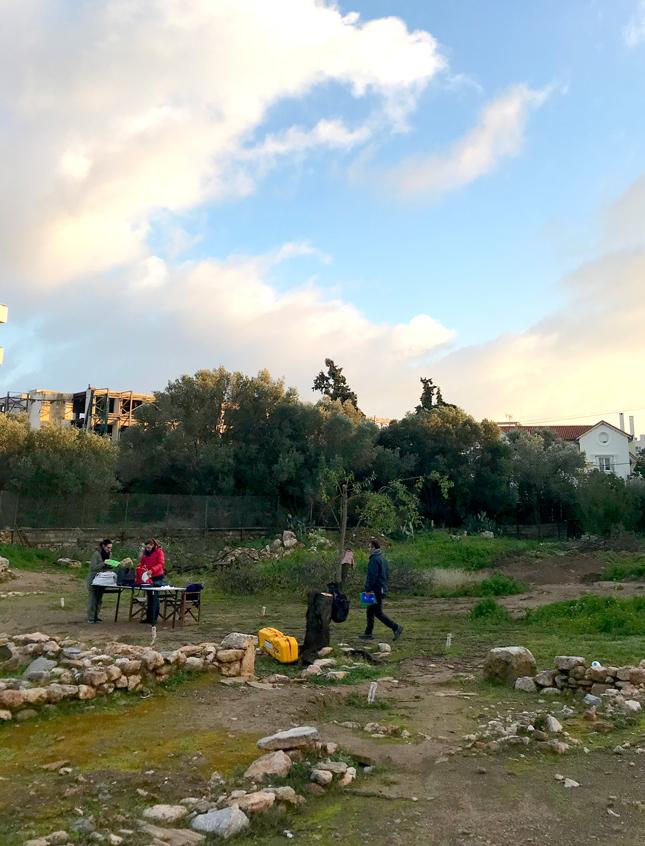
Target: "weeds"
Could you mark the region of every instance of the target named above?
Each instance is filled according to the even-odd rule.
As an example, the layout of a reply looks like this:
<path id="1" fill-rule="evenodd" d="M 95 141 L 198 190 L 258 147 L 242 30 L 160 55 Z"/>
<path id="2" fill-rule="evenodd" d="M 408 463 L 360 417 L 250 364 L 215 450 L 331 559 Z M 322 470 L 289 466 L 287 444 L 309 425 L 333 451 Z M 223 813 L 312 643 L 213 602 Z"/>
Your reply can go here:
<path id="1" fill-rule="evenodd" d="M 487 597 L 476 604 L 472 609 L 469 616 L 471 621 L 477 621 L 479 620 L 491 623 L 507 623 L 511 620 L 507 610 L 496 602 L 492 597 Z"/>
<path id="2" fill-rule="evenodd" d="M 576 600 L 555 603 L 527 612 L 525 623 L 529 626 L 556 626 L 563 631 L 570 631 L 588 634 L 607 634 L 621 636 L 645 636 L 645 597 L 635 597 L 620 599 L 614 597 L 592 596 L 584 596 Z"/>

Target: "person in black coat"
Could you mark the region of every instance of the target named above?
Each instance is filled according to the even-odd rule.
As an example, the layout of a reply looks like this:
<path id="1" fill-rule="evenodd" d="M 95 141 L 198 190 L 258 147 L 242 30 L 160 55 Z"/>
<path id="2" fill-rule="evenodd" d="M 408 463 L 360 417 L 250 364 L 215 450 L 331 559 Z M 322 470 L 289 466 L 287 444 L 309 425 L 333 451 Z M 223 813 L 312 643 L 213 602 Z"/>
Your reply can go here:
<path id="1" fill-rule="evenodd" d="M 389 573 L 388 565 L 383 555 L 378 541 L 372 540 L 370 544 L 370 550 L 365 589 L 366 593 L 372 592 L 375 597 L 375 602 L 367 606 L 366 613 L 367 619 L 365 633 L 360 635 L 361 639 L 369 640 L 373 639 L 374 620 L 377 619 L 393 631 L 394 635 L 393 639 L 397 640 L 402 634 L 403 628 L 385 615 L 382 605 L 383 599 L 387 594 Z"/>

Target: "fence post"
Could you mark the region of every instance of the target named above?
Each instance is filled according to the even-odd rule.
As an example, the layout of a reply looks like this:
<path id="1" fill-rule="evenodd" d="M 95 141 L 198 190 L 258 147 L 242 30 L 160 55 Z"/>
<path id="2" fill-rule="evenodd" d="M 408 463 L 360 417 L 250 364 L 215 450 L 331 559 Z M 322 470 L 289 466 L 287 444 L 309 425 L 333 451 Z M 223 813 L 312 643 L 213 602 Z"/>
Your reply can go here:
<path id="1" fill-rule="evenodd" d="M 18 527 L 18 512 L 19 508 L 20 494 L 16 492 L 15 498 L 14 515 L 13 524 L 13 528 L 15 531 Z"/>
<path id="2" fill-rule="evenodd" d="M 204 505 L 204 538 L 208 537 L 207 536 L 208 530 L 208 497 L 206 495 Z"/>

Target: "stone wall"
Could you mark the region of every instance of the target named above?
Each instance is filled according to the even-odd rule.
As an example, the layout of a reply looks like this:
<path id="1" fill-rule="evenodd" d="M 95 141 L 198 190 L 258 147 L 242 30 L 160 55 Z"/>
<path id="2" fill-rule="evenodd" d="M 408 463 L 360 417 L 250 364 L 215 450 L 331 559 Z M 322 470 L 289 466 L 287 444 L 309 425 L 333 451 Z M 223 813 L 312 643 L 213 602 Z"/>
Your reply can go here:
<path id="1" fill-rule="evenodd" d="M 0 635 L 0 668 L 3 672 L 28 667 L 14 677 L 0 679 L 0 720 L 27 719 L 37 714 L 37 709 L 58 704 L 65 700 L 88 700 L 117 691 L 137 691 L 150 684 L 162 683 L 179 671 L 215 671 L 226 677 L 253 677 L 257 637 L 241 633 L 230 633 L 219 643 L 208 642 L 186 645 L 172 651 L 158 651 L 152 648 L 111 642 L 102 650 L 96 647 L 88 648 L 70 639 L 61 639 L 39 632 L 13 636 Z"/>

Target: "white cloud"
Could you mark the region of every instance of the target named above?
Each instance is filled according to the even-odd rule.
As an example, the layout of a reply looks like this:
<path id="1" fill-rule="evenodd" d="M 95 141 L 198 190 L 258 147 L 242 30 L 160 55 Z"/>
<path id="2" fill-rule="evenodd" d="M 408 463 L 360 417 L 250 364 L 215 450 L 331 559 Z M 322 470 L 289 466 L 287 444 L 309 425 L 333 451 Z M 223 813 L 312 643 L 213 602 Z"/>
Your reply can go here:
<path id="1" fill-rule="evenodd" d="M 624 29 L 623 34 L 625 42 L 628 47 L 632 48 L 636 47 L 645 42 L 645 0 L 641 0 L 632 18 Z"/>
<path id="2" fill-rule="evenodd" d="M 503 420 L 506 413 L 519 420 L 556 420 L 642 406 L 640 387 L 643 381 L 642 364 L 645 359 L 645 337 L 642 330 L 645 320 L 645 249 L 608 254 L 584 265 L 563 280 L 562 285 L 569 298 L 560 309 L 525 331 L 505 335 L 475 347 L 464 348 L 448 355 L 434 369 L 446 397 L 463 404 L 473 413 Z"/>
<path id="3" fill-rule="evenodd" d="M 427 32 L 412 32 L 396 17 L 363 22 L 356 14 L 343 15 L 335 4 L 311 0 L 106 0 L 80 4 L 69 0 L 4 0 L 0 38 L 0 107 L 3 123 L 0 157 L 7 164 L 0 176 L 0 249 L 3 277 L 55 284 L 145 258 L 150 222 L 162 212 L 182 213 L 204 203 L 251 192 L 263 169 L 279 156 L 301 154 L 312 148 L 347 149 L 368 139 L 373 125 L 398 130 L 425 84 L 444 66 L 436 41 Z M 288 98 L 303 98 L 317 87 L 332 83 L 346 88 L 348 98 L 370 97 L 375 110 L 366 125 L 348 129 L 337 114 L 320 120 L 310 129 L 284 126 L 263 137 L 262 126 L 272 106 Z"/>
<path id="4" fill-rule="evenodd" d="M 334 358 L 344 365 L 350 381 L 368 412 L 385 415 L 408 408 L 410 392 L 417 393 L 417 363 L 451 342 L 455 334 L 424 313 L 396 325 L 370 320 L 361 310 L 337 296 L 330 296 L 312 281 L 279 293 L 266 276 L 280 262 L 299 255 L 320 257 L 314 246 L 306 244 L 288 244 L 266 255 L 174 264 L 152 255 L 133 265 L 109 285 L 96 285 L 92 293 L 95 320 L 87 320 L 87 301 L 80 287 L 65 289 L 63 298 L 57 291 L 39 295 L 40 323 L 36 332 L 48 355 L 31 372 L 17 371 L 23 383 L 48 381 L 62 389 L 76 388 L 87 380 L 83 351 L 99 348 L 102 352 L 93 359 L 91 379 L 96 383 L 115 385 L 115 374 L 121 374 L 119 385 L 143 390 L 163 387 L 168 379 L 205 367 L 224 366 L 253 373 L 264 367 L 299 388 L 304 399 L 315 399 L 310 387 L 326 356 Z M 9 366 L 2 375 L 11 384 L 13 363 L 20 361 L 25 350 L 18 345 L 12 346 L 7 356 Z M 28 311 L 29 302 L 22 301 L 14 310 L 15 320 Z"/>
<path id="5" fill-rule="evenodd" d="M 517 85 L 486 105 L 481 113 L 477 124 L 452 146 L 446 153 L 411 157 L 383 174 L 383 181 L 394 192 L 404 197 L 422 196 L 434 200 L 448 192 L 457 190 L 495 169 L 503 159 L 517 155 L 522 149 L 527 121 L 530 112 L 542 105 L 550 93 L 550 89 L 534 90 L 525 85 Z"/>

